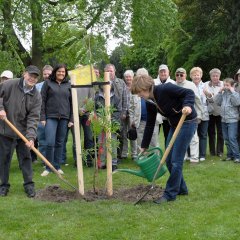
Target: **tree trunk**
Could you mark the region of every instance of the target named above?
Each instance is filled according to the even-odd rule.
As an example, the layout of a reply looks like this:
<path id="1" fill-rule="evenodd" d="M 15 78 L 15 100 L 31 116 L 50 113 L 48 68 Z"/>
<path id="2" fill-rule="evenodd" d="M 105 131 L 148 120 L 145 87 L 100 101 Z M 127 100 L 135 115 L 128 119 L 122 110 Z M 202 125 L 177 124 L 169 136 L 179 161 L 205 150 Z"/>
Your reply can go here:
<path id="1" fill-rule="evenodd" d="M 15 57 L 17 57 L 21 60 L 23 65 L 26 66 L 30 64 L 31 62 L 31 58 L 29 54 L 23 46 L 21 42 L 18 38 L 13 27 L 11 9 L 12 4 L 11 0 L 2 0 L 1 8 L 3 15 L 3 21 L 4 25 L 3 30 L 3 37 L 1 41 L 2 45 L 2 49 L 13 53 L 13 55 L 19 55 Z"/>
<path id="2" fill-rule="evenodd" d="M 42 15 L 42 10 L 41 3 L 38 1 L 40 0 L 30 0 L 31 11 L 32 23 L 32 64 L 37 66 L 41 69 L 43 66 L 42 67 L 43 49 L 43 42 Z"/>

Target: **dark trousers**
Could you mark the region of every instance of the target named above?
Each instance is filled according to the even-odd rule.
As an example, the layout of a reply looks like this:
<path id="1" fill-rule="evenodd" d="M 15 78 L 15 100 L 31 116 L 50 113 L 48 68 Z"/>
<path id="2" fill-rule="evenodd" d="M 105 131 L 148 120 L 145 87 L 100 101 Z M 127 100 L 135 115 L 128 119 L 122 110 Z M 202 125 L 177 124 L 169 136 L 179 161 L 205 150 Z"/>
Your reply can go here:
<path id="1" fill-rule="evenodd" d="M 223 138 L 221 120 L 221 116 L 216 116 L 210 115 L 209 118 L 208 132 L 209 140 L 209 148 L 210 154 L 214 156 L 215 155 L 223 154 L 224 142 Z M 217 137 L 216 134 L 216 129 L 217 131 Z M 216 138 L 217 140 L 217 145 L 216 142 Z"/>
<path id="2" fill-rule="evenodd" d="M 90 151 L 88 151 L 86 156 L 88 164 L 89 163 L 91 163 L 93 158 L 94 158 L 93 150 L 94 146 L 93 136 L 91 128 L 87 123 L 88 119 L 88 115 L 82 115 L 84 116 L 80 116 L 79 119 L 80 127 L 82 126 L 84 137 L 84 149 Z M 67 151 L 66 146 L 68 139 L 69 127 L 65 138 L 65 139 L 63 147 L 63 152 L 62 157 L 61 164 L 65 164 L 67 161 Z M 76 161 L 76 148 L 74 132 L 74 126 L 72 126 L 70 130 L 71 130 L 72 135 L 73 143 L 72 149 L 73 155 L 74 160 Z M 92 151 L 91 151 L 88 149 L 92 149 Z M 80 129 L 81 131 L 81 128 Z"/>
<path id="3" fill-rule="evenodd" d="M 166 144 L 168 136 L 170 129 L 171 126 L 170 125 L 168 121 L 169 120 L 163 120 L 163 122 L 160 126 L 159 124 L 159 133 L 160 131 L 161 125 L 163 128 L 163 130 L 165 142 L 165 147 L 166 149 Z"/>
<path id="4" fill-rule="evenodd" d="M 32 180 L 33 173 L 32 168 L 32 162 L 29 148 L 27 147 L 23 141 L 19 139 L 17 140 L 0 135 L 0 176 L 1 184 L 0 186 L 3 186 L 10 187 L 9 180 L 9 174 L 11 162 L 12 157 L 15 146 L 16 148 L 17 156 L 19 163 L 20 168 L 22 171 L 22 173 L 24 181 L 24 186 L 31 184 L 34 184 Z"/>

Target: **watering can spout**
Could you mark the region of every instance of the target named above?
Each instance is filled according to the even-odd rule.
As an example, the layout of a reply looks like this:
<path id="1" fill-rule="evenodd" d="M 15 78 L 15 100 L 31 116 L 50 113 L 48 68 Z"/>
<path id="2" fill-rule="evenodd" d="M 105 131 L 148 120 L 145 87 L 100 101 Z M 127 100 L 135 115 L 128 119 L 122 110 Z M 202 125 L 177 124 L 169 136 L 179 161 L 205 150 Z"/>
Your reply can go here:
<path id="1" fill-rule="evenodd" d="M 145 178 L 145 177 L 144 173 L 140 170 L 125 169 L 117 169 L 118 172 L 124 172 L 134 175 Z"/>

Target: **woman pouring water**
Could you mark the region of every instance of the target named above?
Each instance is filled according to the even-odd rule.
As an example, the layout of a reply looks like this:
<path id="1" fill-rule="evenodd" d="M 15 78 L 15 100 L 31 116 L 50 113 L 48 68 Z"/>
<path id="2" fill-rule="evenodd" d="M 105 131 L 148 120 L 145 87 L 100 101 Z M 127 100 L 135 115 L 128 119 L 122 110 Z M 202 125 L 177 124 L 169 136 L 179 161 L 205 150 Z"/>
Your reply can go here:
<path id="1" fill-rule="evenodd" d="M 166 160 L 167 167 L 170 173 L 163 196 L 153 202 L 159 204 L 169 201 L 174 201 L 178 195 L 188 195 L 188 190 L 182 174 L 182 170 L 184 158 L 187 149 L 197 127 L 197 114 L 194 108 L 194 102 L 195 96 L 192 90 L 183 88 L 170 83 L 154 86 L 154 80 L 149 76 L 145 75 L 141 75 L 134 78 L 131 89 L 132 93 L 147 100 L 146 106 L 147 110 L 147 120 L 141 146 L 143 152 L 149 147 L 155 124 L 157 112 L 168 118 L 168 120 L 171 126 L 167 141 L 167 146 L 181 117 L 183 112 L 187 115 L 187 116 L 171 150 Z"/>

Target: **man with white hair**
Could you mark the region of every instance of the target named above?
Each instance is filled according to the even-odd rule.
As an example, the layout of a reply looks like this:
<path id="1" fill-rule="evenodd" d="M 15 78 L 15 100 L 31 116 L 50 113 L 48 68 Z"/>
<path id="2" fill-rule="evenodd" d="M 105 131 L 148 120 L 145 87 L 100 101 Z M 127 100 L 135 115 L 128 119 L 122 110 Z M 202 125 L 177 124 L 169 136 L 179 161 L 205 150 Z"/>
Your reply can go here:
<path id="1" fill-rule="evenodd" d="M 0 82 L 3 82 L 9 79 L 12 79 L 13 78 L 13 74 L 10 70 L 6 70 L 2 72 L 0 78 L 1 76 L 1 81 Z"/>
<path id="2" fill-rule="evenodd" d="M 221 118 L 220 111 L 221 113 L 221 107 L 216 104 L 215 99 L 215 98 L 219 91 L 223 86 L 223 82 L 221 81 L 220 80 L 221 72 L 218 68 L 214 68 L 209 72 L 210 76 L 210 81 L 205 82 L 204 91 L 205 96 L 206 95 L 207 99 L 209 115 L 208 135 L 209 137 L 209 150 L 211 155 L 213 156 L 218 155 L 216 156 L 222 157 L 224 148 L 224 143 L 222 131 Z M 216 137 L 217 139 L 217 144 L 216 141 Z M 217 133 L 216 135 L 216 131 L 217 129 Z"/>
<path id="3" fill-rule="evenodd" d="M 159 85 L 163 84 L 168 83 L 176 84 L 176 82 L 170 78 L 170 72 L 168 67 L 166 64 L 162 64 L 159 66 L 158 75 L 157 79 L 154 79 L 154 81 L 155 85 Z M 162 124 L 165 141 L 165 146 L 166 148 L 166 143 L 168 135 L 170 129 L 170 125 L 167 119 L 159 113 L 157 115 L 157 120 L 159 124 L 159 132 Z"/>

